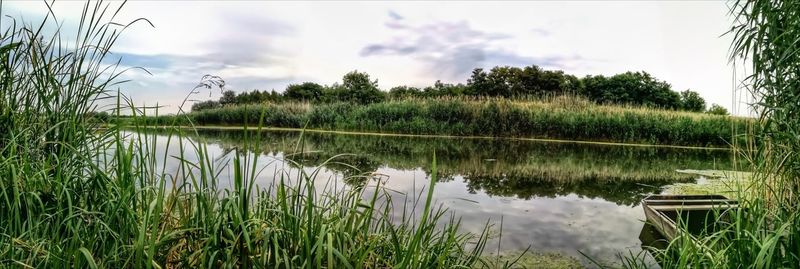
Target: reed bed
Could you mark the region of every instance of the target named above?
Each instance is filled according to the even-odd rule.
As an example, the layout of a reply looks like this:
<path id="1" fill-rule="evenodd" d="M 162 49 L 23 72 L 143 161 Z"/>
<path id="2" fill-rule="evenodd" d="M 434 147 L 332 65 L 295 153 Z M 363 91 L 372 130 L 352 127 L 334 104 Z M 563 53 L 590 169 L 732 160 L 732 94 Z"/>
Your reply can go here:
<path id="1" fill-rule="evenodd" d="M 591 141 L 693 146 L 727 147 L 743 139 L 731 135 L 733 129 L 743 132 L 752 126 L 753 121 L 746 118 L 633 107 L 598 105 L 578 97 L 563 96 L 544 100 L 531 100 L 519 101 L 497 98 L 468 99 L 464 98 L 418 99 L 395 100 L 365 105 L 343 103 L 323 104 L 285 103 L 269 103 L 254 105 L 234 106 L 189 113 L 187 117 L 162 116 L 144 118 L 140 124 L 155 125 L 187 125 L 191 122 L 200 125 L 241 125 L 254 122 L 263 115 L 265 126 L 296 128 L 412 134 L 540 138 Z"/>

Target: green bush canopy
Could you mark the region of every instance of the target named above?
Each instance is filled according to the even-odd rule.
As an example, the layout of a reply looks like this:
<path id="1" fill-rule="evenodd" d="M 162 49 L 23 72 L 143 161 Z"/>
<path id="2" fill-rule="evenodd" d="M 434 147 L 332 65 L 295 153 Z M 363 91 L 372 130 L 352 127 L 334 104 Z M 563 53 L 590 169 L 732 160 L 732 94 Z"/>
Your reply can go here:
<path id="1" fill-rule="evenodd" d="M 289 85 L 283 92 L 254 90 L 249 92 L 224 91 L 220 99 L 194 103 L 192 111 L 216 108 L 226 105 L 234 105 L 270 102 L 295 101 L 318 103 L 346 102 L 360 104 L 367 104 L 379 102 L 389 99 L 450 97 L 501 97 L 519 99 L 563 95 L 574 95 L 581 96 L 600 104 L 619 104 L 698 112 L 703 112 L 706 108 L 706 101 L 696 92 L 688 89 L 681 92 L 674 91 L 669 83 L 660 80 L 645 72 L 628 72 L 607 77 L 600 75 L 588 76 L 581 78 L 556 70 L 545 70 L 535 65 L 524 67 L 497 66 L 487 71 L 480 68 L 474 69 L 466 83 L 451 84 L 437 81 L 431 86 L 421 88 L 409 86 L 397 86 L 385 91 L 380 90 L 377 81 L 364 72 L 353 71 L 344 75 L 342 82 L 331 85 L 322 85 L 312 82 Z"/>

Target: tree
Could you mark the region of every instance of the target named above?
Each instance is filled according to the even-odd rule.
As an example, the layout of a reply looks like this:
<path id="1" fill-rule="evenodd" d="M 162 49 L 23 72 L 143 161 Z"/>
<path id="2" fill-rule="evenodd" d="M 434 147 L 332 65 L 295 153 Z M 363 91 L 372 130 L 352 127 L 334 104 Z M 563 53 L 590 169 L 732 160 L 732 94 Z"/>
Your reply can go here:
<path id="1" fill-rule="evenodd" d="M 379 102 L 385 99 L 384 93 L 379 90 L 377 86 L 377 80 L 372 81 L 367 73 L 362 73 L 357 71 L 353 71 L 346 74 L 343 78 L 343 82 L 341 86 L 335 85 L 333 89 L 337 96 L 337 100 L 341 101 L 364 104 Z"/>
<path id="2" fill-rule="evenodd" d="M 520 97 L 525 96 L 546 96 L 559 95 L 567 93 L 576 93 L 580 90 L 581 84 L 580 80 L 559 70 L 554 71 L 550 70 L 544 70 L 536 65 L 532 65 L 523 68 L 504 66 L 493 67 L 488 73 L 481 69 L 475 69 L 468 81 L 468 94 L 486 96 Z"/>
<path id="3" fill-rule="evenodd" d="M 191 109 L 194 113 L 195 112 L 208 109 L 212 109 L 220 107 L 220 103 L 218 101 L 210 100 L 209 101 L 197 102 L 192 105 Z"/>
<path id="4" fill-rule="evenodd" d="M 418 98 L 423 96 L 423 92 L 419 88 L 406 86 L 397 86 L 390 89 L 388 95 L 390 98 L 395 99 L 414 98 Z"/>
<path id="5" fill-rule="evenodd" d="M 317 102 L 322 99 L 323 91 L 323 86 L 312 82 L 307 82 L 300 84 L 295 84 L 289 85 L 284 93 L 285 97 L 290 100 L 302 101 Z"/>
<path id="6" fill-rule="evenodd" d="M 700 112 L 704 111 L 706 104 L 704 99 L 698 93 L 687 89 L 681 93 L 681 108 L 687 111 Z"/>
<path id="7" fill-rule="evenodd" d="M 267 94 L 266 92 L 262 93 L 262 92 L 258 90 L 254 90 L 250 92 L 245 92 L 239 93 L 236 97 L 236 104 L 243 104 L 260 103 L 266 101 L 265 95 Z"/>
<path id="8" fill-rule="evenodd" d="M 429 86 L 424 88 L 422 94 L 426 97 L 456 96 L 461 96 L 467 94 L 469 90 L 468 87 L 462 84 L 455 84 L 444 83 L 437 79 L 433 86 Z"/>
<path id="9" fill-rule="evenodd" d="M 709 114 L 720 115 L 729 115 L 729 113 L 727 109 L 721 106 L 716 104 L 712 104 L 712 106 L 705 112 Z"/>
<path id="10" fill-rule="evenodd" d="M 583 84 L 582 94 L 594 101 L 600 103 L 625 104 L 629 104 L 670 109 L 677 109 L 681 108 L 681 95 L 671 90 L 671 85 L 663 81 L 657 79 L 645 72 L 627 72 L 622 74 L 618 74 L 611 77 L 597 76 L 588 76 L 583 79 Z"/>
<path id="11" fill-rule="evenodd" d="M 498 96 L 509 97 L 513 95 L 512 86 L 518 77 L 520 70 L 519 68 L 506 66 L 497 66 L 486 72 L 480 68 L 473 69 L 472 75 L 467 84 L 468 89 L 467 91 L 470 95 L 487 96 Z"/>
<path id="12" fill-rule="evenodd" d="M 273 89 L 268 93 L 267 94 L 265 90 L 265 97 L 267 101 L 274 102 L 278 102 L 282 101 L 283 97 L 280 93 L 277 92 Z"/>
<path id="13" fill-rule="evenodd" d="M 571 85 L 563 71 L 557 70 L 559 71 L 544 70 L 536 65 L 531 65 L 517 71 L 511 81 L 513 95 L 520 96 L 534 96 L 555 95 L 559 95 L 567 92 L 567 87 Z"/>
<path id="14" fill-rule="evenodd" d="M 229 105 L 236 104 L 237 100 L 235 92 L 231 90 L 227 90 L 222 93 L 222 95 L 219 100 L 220 105 Z"/>

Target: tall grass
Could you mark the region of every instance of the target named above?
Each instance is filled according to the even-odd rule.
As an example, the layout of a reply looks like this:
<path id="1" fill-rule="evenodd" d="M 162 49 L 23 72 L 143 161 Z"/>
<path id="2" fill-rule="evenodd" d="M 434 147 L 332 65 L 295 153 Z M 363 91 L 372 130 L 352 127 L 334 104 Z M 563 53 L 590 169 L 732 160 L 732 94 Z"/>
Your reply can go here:
<path id="1" fill-rule="evenodd" d="M 738 185 L 741 209 L 728 212 L 729 218 L 720 219 L 718 227 L 695 240 L 685 235 L 674 241 L 663 251 L 658 251 L 666 268 L 800 268 L 800 219 L 798 190 L 800 159 L 797 154 L 800 149 L 800 141 L 797 136 L 800 126 L 798 91 L 800 83 L 800 49 L 797 45 L 800 40 L 800 3 L 794 1 L 740 0 L 733 3 L 731 13 L 735 20 L 734 26 L 729 34 L 733 35 L 732 56 L 736 64 L 744 64 L 751 72 L 742 82 L 756 102 L 752 105 L 759 115 L 758 123 L 760 128 L 746 134 L 749 140 L 757 140 L 763 143 L 740 144 L 741 155 L 749 161 L 754 173 L 750 182 Z M 634 262 L 631 267 L 641 266 Z"/>
<path id="2" fill-rule="evenodd" d="M 459 220 L 434 204 L 431 190 L 419 202 L 422 218 L 416 218 L 411 209 L 393 208 L 390 197 L 379 183 L 353 188 L 339 188 L 333 183 L 320 187 L 316 171 L 295 170 L 277 171 L 277 184 L 270 186 L 255 186 L 257 157 L 236 150 L 231 161 L 214 159 L 202 143 L 188 143 L 180 135 L 168 136 L 179 142 L 176 151 L 157 149 L 155 136 L 142 132 L 127 136 L 115 126 L 100 128 L 94 112 L 102 102 L 116 102 L 116 115 L 125 106 L 137 117 L 142 115 L 123 98 L 111 92 L 120 74 L 116 65 L 107 65 L 104 59 L 121 32 L 128 26 L 113 22 L 123 4 L 117 6 L 97 2 L 86 4 L 73 40 L 62 40 L 53 12 L 39 25 L 8 25 L 0 39 L 0 128 L 0 267 L 41 268 L 332 268 L 471 268 L 483 266 L 482 251 L 488 239 L 489 222 L 482 234 L 459 233 Z M 220 188 L 219 174 L 227 171 L 233 174 L 231 188 Z M 164 158 L 180 162 L 177 169 L 167 168 Z M 437 179 L 434 160 L 429 190 L 433 189 Z M 404 210 L 401 219 L 391 219 L 393 210 Z M 195 160 L 186 159 L 190 155 L 200 157 Z M 139 125 L 128 127 L 140 131 Z M 256 137 L 248 142 L 259 143 Z"/>
<path id="3" fill-rule="evenodd" d="M 546 138 L 591 141 L 662 144 L 669 145 L 726 147 L 741 137 L 731 137 L 731 127 L 744 131 L 752 121 L 744 118 L 642 108 L 597 105 L 577 97 L 560 97 L 549 100 L 465 99 L 454 98 L 432 99 L 406 99 L 363 105 L 345 103 L 323 104 L 288 103 L 235 106 L 190 113 L 177 124 L 186 124 L 185 119 L 201 125 L 240 125 L 245 123 L 245 118 L 254 119 L 263 112 L 266 126 L 297 128 L 307 127 L 319 129 L 414 134 Z M 170 116 L 146 118 L 142 124 L 159 125 L 173 124 L 175 118 Z"/>

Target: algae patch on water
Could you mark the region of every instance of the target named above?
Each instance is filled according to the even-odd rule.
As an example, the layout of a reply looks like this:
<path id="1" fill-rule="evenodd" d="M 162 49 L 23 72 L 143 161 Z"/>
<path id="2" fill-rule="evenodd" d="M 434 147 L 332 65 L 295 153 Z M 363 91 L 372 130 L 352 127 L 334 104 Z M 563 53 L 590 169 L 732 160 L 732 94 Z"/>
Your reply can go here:
<path id="1" fill-rule="evenodd" d="M 524 253 L 516 251 L 511 251 L 513 252 L 501 253 L 501 255 L 488 257 L 486 259 L 487 264 L 486 268 L 504 268 L 504 265 L 513 264 L 510 268 L 531 268 L 554 269 L 562 269 L 585 268 L 575 257 L 553 252 L 542 253 L 529 251 Z"/>
<path id="2" fill-rule="evenodd" d="M 681 173 L 695 175 L 699 177 L 696 183 L 676 183 L 664 187 L 664 194 L 721 194 L 733 199 L 737 199 L 742 193 L 746 193 L 751 183 L 752 176 L 751 172 L 724 170 L 695 170 L 688 169 L 684 170 L 676 170 L 676 172 Z"/>

